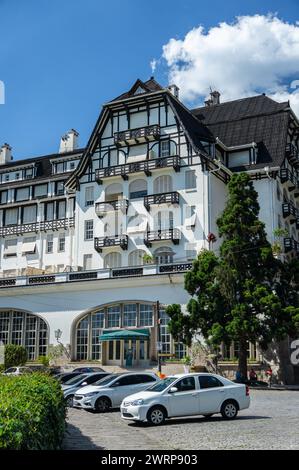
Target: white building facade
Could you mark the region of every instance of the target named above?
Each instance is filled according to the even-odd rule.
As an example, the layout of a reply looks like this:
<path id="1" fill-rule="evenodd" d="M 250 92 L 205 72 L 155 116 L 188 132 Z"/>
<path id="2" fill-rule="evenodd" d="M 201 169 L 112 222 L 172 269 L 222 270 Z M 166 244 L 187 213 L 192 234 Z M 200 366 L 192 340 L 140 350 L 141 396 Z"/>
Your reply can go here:
<path id="1" fill-rule="evenodd" d="M 214 92 L 205 107 L 190 111 L 180 102 L 177 87 L 162 88 L 153 78 L 145 82 L 138 80 L 128 92 L 104 105 L 85 149 L 77 148 L 77 132 L 72 130 L 62 138 L 58 154 L 19 161 L 12 161 L 10 147 L 6 143 L 0 150 L 0 340 L 25 345 L 31 361 L 47 353 L 50 344 L 56 344 L 55 331 L 61 330 L 61 340 L 69 349 L 72 360 L 88 361 L 95 360 L 107 364 L 125 365 L 130 355 L 134 365 L 147 366 L 157 360 L 157 348 L 162 347 L 162 353 L 179 358 L 185 354 L 184 345 L 174 342 L 167 329 L 165 306 L 171 303 L 187 304 L 188 296 L 183 287 L 184 275 L 201 248 L 217 250 L 219 246 L 216 221 L 224 207 L 227 193 L 226 185 L 233 171 L 250 171 L 260 197 L 261 219 L 265 222 L 270 241 L 275 242 L 275 228 L 283 229 L 281 256 L 297 256 L 299 219 L 298 198 L 298 122 L 286 103 L 277 103 L 262 95 L 243 103 L 234 102 L 219 104 L 219 94 Z M 286 123 L 284 129 L 280 129 L 280 140 L 273 150 L 267 143 L 268 136 L 278 123 L 272 119 L 276 115 Z M 258 118 L 268 122 L 268 129 L 240 133 L 239 122 L 247 120 L 247 130 Z M 258 354 L 254 345 L 249 345 L 249 357 Z M 229 358 L 237 353 L 237 347 L 232 345 L 231 351 L 225 353 Z M 161 325 L 159 338 L 157 325 L 159 316 Z"/>

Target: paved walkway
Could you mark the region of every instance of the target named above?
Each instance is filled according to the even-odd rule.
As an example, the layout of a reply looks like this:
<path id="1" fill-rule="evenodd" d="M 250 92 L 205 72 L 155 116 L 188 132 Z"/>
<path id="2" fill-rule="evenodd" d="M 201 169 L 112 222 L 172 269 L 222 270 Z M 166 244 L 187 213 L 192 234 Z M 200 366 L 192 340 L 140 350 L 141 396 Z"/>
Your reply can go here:
<path id="1" fill-rule="evenodd" d="M 103 414 L 96 414 L 87 412 L 83 410 L 70 409 L 68 416 L 68 431 L 64 443 L 64 449 L 87 449 L 130 450 L 141 449 L 145 450 L 156 449 L 166 450 L 211 449 L 299 449 L 298 431 L 299 427 L 299 395 L 297 391 L 275 391 L 251 390 L 251 405 L 249 409 L 241 412 L 235 421 L 225 421 L 218 414 L 208 420 L 198 417 L 174 419 L 159 427 L 151 427 L 123 421 L 118 410 Z"/>

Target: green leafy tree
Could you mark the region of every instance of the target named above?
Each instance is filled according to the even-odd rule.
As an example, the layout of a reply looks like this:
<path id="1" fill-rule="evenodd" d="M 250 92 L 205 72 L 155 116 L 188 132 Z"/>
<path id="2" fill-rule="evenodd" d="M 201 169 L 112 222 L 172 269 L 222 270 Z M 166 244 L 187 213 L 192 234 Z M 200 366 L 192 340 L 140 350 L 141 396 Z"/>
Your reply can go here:
<path id="1" fill-rule="evenodd" d="M 166 309 L 170 319 L 169 330 L 175 337 L 189 346 L 195 333 L 200 332 L 210 345 L 218 347 L 222 342 L 228 344 L 233 340 L 239 344 L 239 369 L 243 376 L 247 378 L 247 343 L 258 341 L 264 349 L 273 339 L 280 340 L 288 334 L 294 333 L 296 320 L 299 312 L 295 297 L 296 288 L 293 287 L 296 275 L 296 268 L 287 273 L 286 266 L 273 256 L 272 248 L 267 239 L 264 225 L 258 218 L 259 211 L 258 196 L 248 175 L 243 173 L 233 175 L 228 185 L 228 198 L 225 209 L 217 221 L 219 234 L 222 239 L 219 256 L 207 250 L 202 250 L 193 264 L 192 268 L 185 276 L 185 288 L 192 297 L 187 306 L 187 314 L 182 313 L 179 305 L 171 305 Z"/>
<path id="2" fill-rule="evenodd" d="M 27 354 L 26 350 L 23 346 L 19 345 L 11 344 L 6 344 L 5 347 L 4 359 L 5 365 L 5 369 L 12 367 L 18 366 L 22 366 L 26 363 L 27 359 Z"/>

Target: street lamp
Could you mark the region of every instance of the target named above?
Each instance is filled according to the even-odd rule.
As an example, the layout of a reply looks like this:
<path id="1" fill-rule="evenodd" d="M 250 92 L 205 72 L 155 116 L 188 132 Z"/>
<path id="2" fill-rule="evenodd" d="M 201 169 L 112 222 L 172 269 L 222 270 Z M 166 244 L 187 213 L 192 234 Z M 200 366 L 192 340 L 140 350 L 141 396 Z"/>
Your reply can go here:
<path id="1" fill-rule="evenodd" d="M 62 331 L 59 329 L 57 330 L 55 330 L 54 335 L 55 333 L 55 338 L 59 344 L 59 341 L 62 335 Z"/>

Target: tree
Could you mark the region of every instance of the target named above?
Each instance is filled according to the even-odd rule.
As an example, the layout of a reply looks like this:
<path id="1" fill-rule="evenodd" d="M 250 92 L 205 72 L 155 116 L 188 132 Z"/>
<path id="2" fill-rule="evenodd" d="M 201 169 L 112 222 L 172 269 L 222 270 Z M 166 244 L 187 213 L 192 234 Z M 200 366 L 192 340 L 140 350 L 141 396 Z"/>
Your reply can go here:
<path id="1" fill-rule="evenodd" d="M 6 345 L 5 346 L 5 350 L 4 357 L 5 369 L 12 367 L 21 366 L 22 366 L 26 363 L 27 359 L 27 354 L 26 350 L 23 346 L 19 345 L 12 344 L 8 344 Z"/>
<path id="2" fill-rule="evenodd" d="M 273 339 L 280 340 L 295 330 L 295 321 L 299 312 L 295 301 L 294 290 L 289 283 L 291 275 L 296 276 L 295 268 L 291 274 L 281 262 L 273 256 L 272 248 L 267 239 L 264 225 L 258 218 L 259 211 L 258 196 L 248 175 L 243 173 L 233 175 L 228 185 L 228 198 L 225 209 L 217 221 L 219 235 L 222 239 L 219 256 L 210 251 L 202 250 L 194 262 L 192 268 L 185 276 L 185 288 L 192 297 L 187 306 L 188 314 L 183 314 L 179 305 L 169 306 L 166 311 L 170 318 L 169 331 L 178 339 L 188 345 L 193 335 L 200 331 L 209 344 L 217 347 L 223 342 L 227 344 L 234 340 L 239 346 L 239 369 L 243 376 L 247 378 L 247 350 L 248 342 L 259 342 L 264 349 Z"/>

